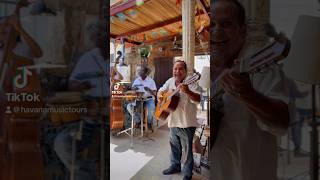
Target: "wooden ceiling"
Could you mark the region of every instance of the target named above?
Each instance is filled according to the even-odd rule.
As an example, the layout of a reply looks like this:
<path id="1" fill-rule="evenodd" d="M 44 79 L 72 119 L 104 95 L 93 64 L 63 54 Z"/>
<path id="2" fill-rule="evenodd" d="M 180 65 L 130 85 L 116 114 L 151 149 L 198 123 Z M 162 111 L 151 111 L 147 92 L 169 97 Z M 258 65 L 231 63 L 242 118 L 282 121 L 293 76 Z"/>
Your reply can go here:
<path id="1" fill-rule="evenodd" d="M 180 36 L 182 32 L 182 15 L 181 4 L 178 4 L 179 0 L 144 0 L 144 3 L 140 5 L 136 5 L 136 0 L 128 0 L 124 2 L 119 0 L 112 2 L 110 12 L 110 29 L 111 37 L 117 39 L 124 38 L 128 41 L 137 43 L 138 44 L 144 42 L 144 43 L 160 41 L 174 38 L 174 36 Z M 196 4 L 195 13 L 196 13 L 195 24 L 196 31 L 201 32 L 203 28 L 208 28 L 210 23 L 209 15 L 210 9 L 210 0 L 196 0 Z"/>

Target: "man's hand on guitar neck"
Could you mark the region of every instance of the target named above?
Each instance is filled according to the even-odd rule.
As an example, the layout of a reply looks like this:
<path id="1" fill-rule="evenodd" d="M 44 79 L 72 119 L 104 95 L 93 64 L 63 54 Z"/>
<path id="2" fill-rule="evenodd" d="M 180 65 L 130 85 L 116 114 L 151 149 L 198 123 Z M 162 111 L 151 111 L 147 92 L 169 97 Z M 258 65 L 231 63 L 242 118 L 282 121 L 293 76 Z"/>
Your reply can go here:
<path id="1" fill-rule="evenodd" d="M 178 87 L 180 90 L 182 92 L 188 95 L 189 98 L 193 101 L 200 102 L 201 96 L 200 98 L 200 94 L 192 92 L 189 88 L 188 85 L 183 84 L 179 84 Z"/>
<path id="2" fill-rule="evenodd" d="M 225 91 L 241 101 L 245 103 L 245 104 L 252 113 L 267 126 L 274 128 L 286 129 L 289 125 L 289 113 L 288 109 L 287 104 L 280 100 L 271 98 L 264 95 L 257 91 L 253 88 L 248 74 L 238 73 L 234 72 L 230 70 L 226 70 L 222 75 L 220 81 L 221 86 Z"/>
<path id="3" fill-rule="evenodd" d="M 229 94 L 240 100 L 243 98 L 250 96 L 250 95 L 254 90 L 252 86 L 250 78 L 248 74 L 246 73 L 240 73 L 233 71 L 229 69 L 226 69 L 221 75 L 221 77 L 219 82 L 224 90 Z"/>
<path id="4" fill-rule="evenodd" d="M 179 86 L 178 84 L 178 89 L 179 87 L 180 91 L 185 93 L 188 94 L 191 92 L 188 86 L 189 85 L 181 84 Z"/>

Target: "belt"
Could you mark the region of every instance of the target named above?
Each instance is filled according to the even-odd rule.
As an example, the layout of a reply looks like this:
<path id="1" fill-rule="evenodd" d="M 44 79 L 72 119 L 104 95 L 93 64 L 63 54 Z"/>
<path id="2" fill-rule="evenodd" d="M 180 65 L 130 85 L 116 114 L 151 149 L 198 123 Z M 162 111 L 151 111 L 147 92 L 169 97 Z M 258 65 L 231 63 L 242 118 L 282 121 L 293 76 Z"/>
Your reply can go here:
<path id="1" fill-rule="evenodd" d="M 149 96 L 144 99 L 147 100 L 153 99 L 153 96 Z"/>

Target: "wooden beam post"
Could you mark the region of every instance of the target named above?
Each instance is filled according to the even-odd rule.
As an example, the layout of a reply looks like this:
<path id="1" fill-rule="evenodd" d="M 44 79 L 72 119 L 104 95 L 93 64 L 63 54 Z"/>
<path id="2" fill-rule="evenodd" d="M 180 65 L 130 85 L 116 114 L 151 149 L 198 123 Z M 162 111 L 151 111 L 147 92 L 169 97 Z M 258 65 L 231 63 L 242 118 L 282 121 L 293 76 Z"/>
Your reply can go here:
<path id="1" fill-rule="evenodd" d="M 262 47 L 267 43 L 268 39 L 264 29 L 265 25 L 266 24 L 270 22 L 270 0 L 240 0 L 240 1 L 244 6 L 246 11 L 247 17 L 248 33 L 247 31 L 248 36 L 247 38 L 251 46 L 258 48 Z"/>
<path id="2" fill-rule="evenodd" d="M 183 47 L 182 45 L 183 51 L 182 49 L 183 53 L 182 59 L 186 62 L 188 69 L 188 73 L 189 75 L 193 73 L 194 65 L 195 45 L 195 0 L 183 0 L 182 3 L 182 31 Z"/>

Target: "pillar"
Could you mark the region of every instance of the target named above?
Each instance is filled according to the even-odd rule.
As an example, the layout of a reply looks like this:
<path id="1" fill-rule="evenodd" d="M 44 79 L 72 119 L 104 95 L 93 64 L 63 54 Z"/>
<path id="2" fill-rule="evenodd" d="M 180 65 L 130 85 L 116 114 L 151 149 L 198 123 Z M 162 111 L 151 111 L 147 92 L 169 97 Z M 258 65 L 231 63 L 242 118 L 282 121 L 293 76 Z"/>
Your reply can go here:
<path id="1" fill-rule="evenodd" d="M 183 42 L 182 51 L 182 57 L 185 62 L 186 62 L 188 69 L 188 71 L 187 69 L 189 75 L 193 73 L 194 65 L 195 45 L 195 17 L 195 0 L 182 0 L 182 38 Z"/>

